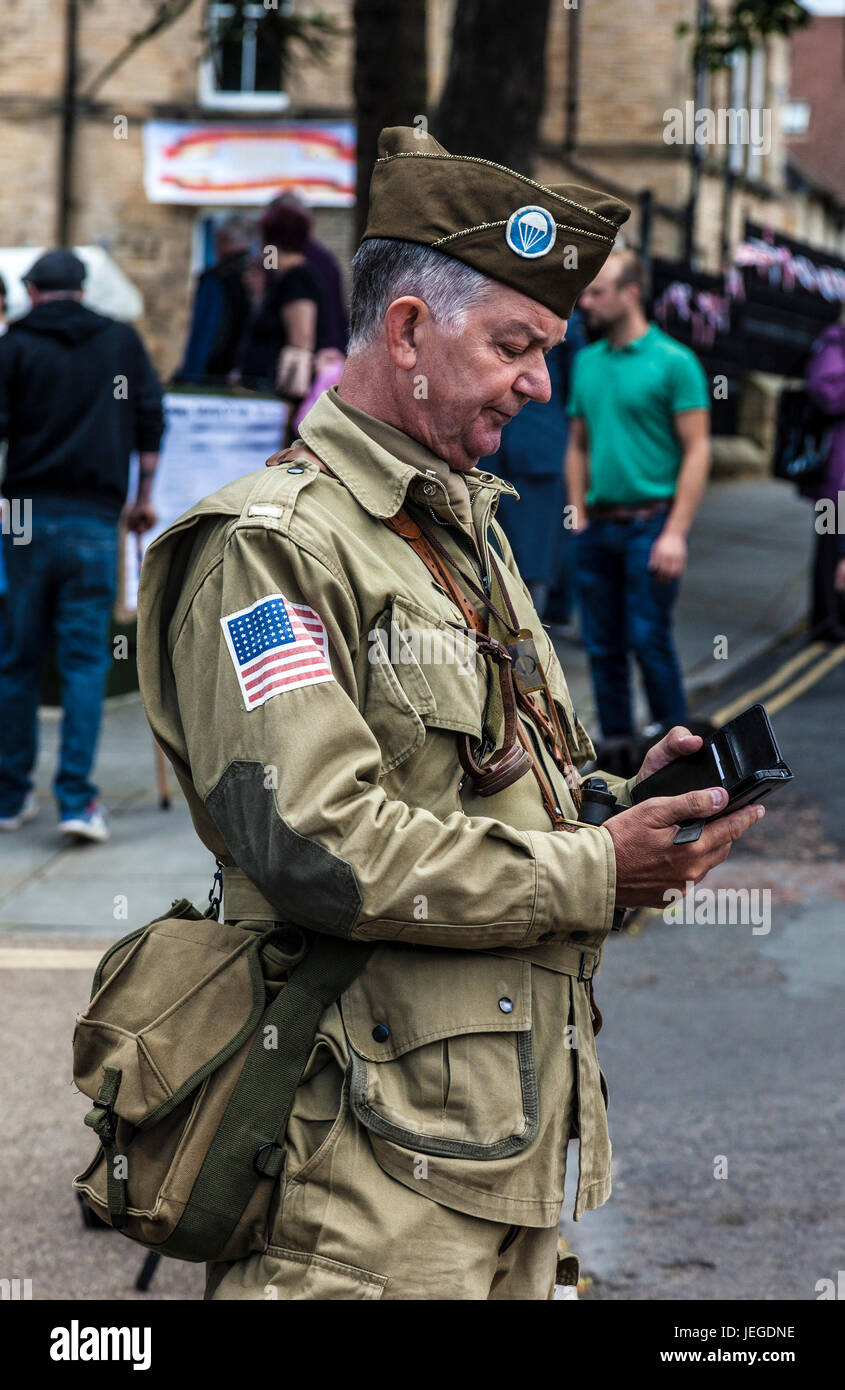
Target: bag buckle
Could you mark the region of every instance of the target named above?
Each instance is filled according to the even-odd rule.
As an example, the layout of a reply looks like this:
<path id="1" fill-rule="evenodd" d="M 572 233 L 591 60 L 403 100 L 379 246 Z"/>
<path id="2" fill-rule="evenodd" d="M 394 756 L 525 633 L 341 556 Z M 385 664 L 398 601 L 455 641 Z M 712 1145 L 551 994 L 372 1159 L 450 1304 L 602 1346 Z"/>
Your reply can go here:
<path id="1" fill-rule="evenodd" d="M 260 1176 L 277 1177 L 281 1170 L 284 1158 L 284 1147 L 275 1142 L 265 1142 L 259 1146 L 253 1157 L 252 1166 L 255 1172 Z M 269 1150 L 275 1150 L 275 1153 L 267 1152 Z"/>
<path id="2" fill-rule="evenodd" d="M 95 1131 L 105 1147 L 114 1146 L 116 1139 L 116 1118 L 112 1101 L 97 1099 L 92 1101 L 92 1109 L 85 1118 L 85 1122 Z M 95 1110 L 102 1113 L 94 1115 Z"/>
<path id="3" fill-rule="evenodd" d="M 222 899 L 223 887 L 222 862 L 215 857 L 216 869 L 208 897 L 209 907 L 205 915 L 219 921 L 219 916 Z"/>

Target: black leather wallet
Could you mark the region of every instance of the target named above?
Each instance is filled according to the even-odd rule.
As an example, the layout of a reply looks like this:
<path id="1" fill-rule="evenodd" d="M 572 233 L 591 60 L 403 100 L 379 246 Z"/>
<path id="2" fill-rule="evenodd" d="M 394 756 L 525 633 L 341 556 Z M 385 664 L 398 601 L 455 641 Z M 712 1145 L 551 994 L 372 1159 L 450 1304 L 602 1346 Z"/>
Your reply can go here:
<path id="1" fill-rule="evenodd" d="M 675 836 L 675 844 L 697 839 L 705 823 L 758 800 L 792 780 L 792 773 L 782 756 L 765 707 L 759 703 L 751 706 L 708 737 L 697 752 L 679 757 L 635 786 L 630 794 L 634 805 L 653 797 L 675 796 L 720 785 L 727 790 L 729 798 L 725 807 L 711 817 L 685 823 Z"/>

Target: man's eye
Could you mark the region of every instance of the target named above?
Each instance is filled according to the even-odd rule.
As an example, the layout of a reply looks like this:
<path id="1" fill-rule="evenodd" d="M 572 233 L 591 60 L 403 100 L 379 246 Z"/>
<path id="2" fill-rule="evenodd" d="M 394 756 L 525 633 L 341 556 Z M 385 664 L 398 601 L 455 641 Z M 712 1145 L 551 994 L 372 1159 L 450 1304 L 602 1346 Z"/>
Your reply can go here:
<path id="1" fill-rule="evenodd" d="M 513 358 L 514 358 L 522 354 L 523 349 L 519 348 L 515 348 L 506 344 L 499 344 L 500 350 Z"/>

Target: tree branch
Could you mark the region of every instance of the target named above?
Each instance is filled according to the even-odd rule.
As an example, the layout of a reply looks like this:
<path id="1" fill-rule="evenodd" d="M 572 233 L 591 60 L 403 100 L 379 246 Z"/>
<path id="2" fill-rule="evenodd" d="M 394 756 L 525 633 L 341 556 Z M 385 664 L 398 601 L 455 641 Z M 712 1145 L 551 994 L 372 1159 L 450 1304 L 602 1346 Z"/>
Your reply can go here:
<path id="1" fill-rule="evenodd" d="M 109 79 L 141 46 L 174 23 L 194 4 L 194 0 L 161 0 L 158 9 L 146 28 L 133 35 L 126 44 L 94 77 L 88 85 L 80 94 L 81 100 L 91 100 Z"/>

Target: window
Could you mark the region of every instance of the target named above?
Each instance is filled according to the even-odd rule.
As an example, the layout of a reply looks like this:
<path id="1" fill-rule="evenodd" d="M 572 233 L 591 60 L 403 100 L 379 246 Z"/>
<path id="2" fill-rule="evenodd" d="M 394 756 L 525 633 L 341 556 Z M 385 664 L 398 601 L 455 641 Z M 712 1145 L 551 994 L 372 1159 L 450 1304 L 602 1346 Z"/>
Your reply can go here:
<path id="1" fill-rule="evenodd" d="M 730 97 L 730 109 L 739 110 L 745 107 L 748 82 L 748 54 L 740 50 L 730 55 L 729 63 L 731 70 Z M 746 161 L 746 149 L 740 143 L 731 143 L 728 159 L 730 170 L 738 175 L 744 172 Z"/>
<path id="2" fill-rule="evenodd" d="M 756 180 L 762 178 L 763 168 L 762 162 L 763 152 L 767 153 L 771 146 L 771 110 L 765 108 L 766 94 L 766 50 L 761 44 L 752 50 L 749 67 L 748 102 L 750 121 L 750 142 L 748 152 L 747 174 L 749 179 Z M 766 139 L 763 124 L 768 121 L 768 139 Z"/>
<path id="3" fill-rule="evenodd" d="M 255 0 L 210 0 L 207 9 L 208 54 L 200 66 L 200 101 L 207 107 L 256 111 L 277 111 L 287 106 L 289 99 L 282 89 L 282 42 L 276 20 L 291 9 L 291 0 L 278 0 L 272 7 Z"/>
<path id="4" fill-rule="evenodd" d="M 793 101 L 786 101 L 781 108 L 781 127 L 782 133 L 792 136 L 806 134 L 809 126 L 811 110 L 810 103 L 805 101 Z"/>
<path id="5" fill-rule="evenodd" d="M 744 174 L 751 180 L 760 180 L 763 172 L 763 158 L 771 151 L 771 109 L 765 106 L 767 78 L 765 46 L 757 45 L 749 52 L 738 50 L 731 54 L 728 60 L 730 72 L 730 110 L 733 114 L 734 132 L 729 137 L 728 165 L 735 174 Z"/>

